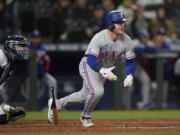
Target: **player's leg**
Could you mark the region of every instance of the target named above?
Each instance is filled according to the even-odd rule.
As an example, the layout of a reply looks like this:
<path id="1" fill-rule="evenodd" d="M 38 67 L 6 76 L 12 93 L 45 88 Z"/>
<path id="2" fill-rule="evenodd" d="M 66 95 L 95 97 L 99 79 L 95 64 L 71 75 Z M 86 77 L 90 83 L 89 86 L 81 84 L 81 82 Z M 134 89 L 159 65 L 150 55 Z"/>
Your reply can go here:
<path id="1" fill-rule="evenodd" d="M 77 104 L 85 103 L 86 99 L 86 98 L 89 94 L 89 91 L 87 86 L 86 85 L 86 81 L 83 81 L 83 85 L 81 90 L 77 92 L 75 92 L 65 97 L 58 99 L 56 99 L 56 105 L 58 110 L 61 110 L 62 108 Z M 52 99 L 49 99 L 48 104 L 48 121 L 51 123 L 53 123 L 53 113 L 51 107 L 52 103 Z M 80 62 L 79 69 L 80 73 L 83 79 L 82 73 L 84 71 L 80 69 L 82 69 L 82 62 Z"/>
<path id="2" fill-rule="evenodd" d="M 123 91 L 123 105 L 125 109 L 131 109 L 131 92 L 133 91 L 134 87 L 133 86 L 129 88 L 124 88 Z"/>
<path id="3" fill-rule="evenodd" d="M 56 100 L 57 108 L 59 110 L 61 110 L 63 108 L 74 105 L 79 104 L 85 103 L 86 99 L 86 98 L 89 94 L 89 91 L 87 85 L 86 87 L 86 83 L 87 82 L 83 81 L 83 85 L 81 90 L 77 92 L 75 92 L 69 95 L 58 100 Z"/>
<path id="4" fill-rule="evenodd" d="M 104 82 L 98 73 L 91 69 L 87 63 L 85 62 L 83 62 L 83 68 L 81 73 L 82 73 L 83 78 L 85 81 L 89 91 L 89 95 L 86 97 L 86 101 L 84 107 L 81 117 L 81 121 L 84 127 L 90 127 L 95 125 L 91 122 L 91 120 L 92 112 L 99 101 L 102 97 L 104 93 Z"/>
<path id="5" fill-rule="evenodd" d="M 86 84 L 84 80 L 83 82 L 83 86 L 81 90 L 77 92 L 75 92 L 65 97 L 58 99 L 57 98 L 55 102 L 56 102 L 57 109 L 60 110 L 63 108 L 74 105 L 79 104 L 81 104 L 85 102 L 86 98 L 89 93 L 88 88 L 87 89 Z M 51 108 L 52 102 L 52 98 L 50 98 L 48 102 L 48 121 L 51 123 L 53 123 L 54 119 L 53 118 L 53 112 Z"/>
<path id="6" fill-rule="evenodd" d="M 84 81 L 83 82 L 83 86 L 81 90 L 81 91 L 76 92 L 71 94 L 71 95 L 65 97 L 58 100 L 56 100 L 57 109 L 59 110 L 62 108 L 73 105 L 83 103 L 85 102 L 85 106 L 82 114 L 82 118 L 87 118 L 87 126 L 85 127 L 93 126 L 93 123 L 91 123 L 91 114 L 94 109 L 96 105 L 104 94 L 103 81 L 100 77 L 100 75 L 89 67 L 86 63 L 86 62 L 81 61 L 79 68 L 80 73 Z M 49 101 L 49 106 L 48 117 L 49 121 L 52 121 L 53 123 L 53 117 L 50 117 L 52 113 L 50 112 L 52 112 L 50 108 L 52 101 L 51 99 L 51 104 Z"/>
<path id="7" fill-rule="evenodd" d="M 0 124 L 7 124 L 8 122 L 7 114 L 5 113 L 0 104 Z"/>
<path id="8" fill-rule="evenodd" d="M 83 86 L 81 90 L 82 91 L 80 91 L 73 93 L 70 95 L 60 99 L 61 100 L 56 100 L 56 102 L 58 110 L 65 107 L 77 104 L 84 103 L 85 103 L 81 118 L 81 121 L 84 127 L 90 127 L 95 125 L 91 122 L 91 116 L 92 112 L 104 93 L 104 88 L 103 86 L 104 82 L 98 73 L 91 69 L 87 64 L 87 63 L 82 61 L 79 67 L 80 73 L 83 79 Z"/>
<path id="9" fill-rule="evenodd" d="M 57 81 L 56 80 L 51 74 L 47 73 L 46 73 L 42 79 L 44 83 L 48 86 L 49 92 L 49 97 L 52 97 L 51 88 L 52 87 L 54 87 L 54 93 L 56 98 L 57 94 Z"/>
<path id="10" fill-rule="evenodd" d="M 3 101 L 3 99 L 1 95 L 0 96 L 0 124 L 4 124 L 8 123 L 8 120 L 7 115 L 3 109 L 2 107 Z"/>
<path id="11" fill-rule="evenodd" d="M 151 86 L 150 88 L 150 78 L 146 72 L 145 72 L 143 68 L 140 68 L 142 69 L 138 72 L 138 76 L 137 77 L 141 84 L 141 91 L 142 97 L 142 101 L 137 103 L 138 110 L 139 109 L 148 109 L 150 106 L 149 100 L 150 90 Z"/>
<path id="12" fill-rule="evenodd" d="M 163 89 L 164 87 L 163 91 L 163 95 L 162 93 L 163 99 L 162 108 L 165 109 L 167 109 L 167 100 L 168 88 L 169 84 L 167 80 L 165 80 L 163 84 Z"/>
<path id="13" fill-rule="evenodd" d="M 80 66 L 79 64 L 79 69 L 81 76 L 83 79 L 83 85 L 81 90 L 77 92 L 75 92 L 65 97 L 58 100 L 56 100 L 57 108 L 59 111 L 62 108 L 70 106 L 77 104 L 81 104 L 82 103 L 88 102 L 90 104 L 87 106 L 85 106 L 85 110 L 89 111 L 89 109 L 92 110 L 94 109 L 94 107 L 97 103 L 104 93 L 103 83 L 102 79 L 101 79 L 99 74 L 91 69 L 85 62 L 81 61 Z M 94 91 L 94 87 L 96 88 Z M 92 100 L 91 102 L 88 100 Z M 93 87 L 92 87 L 91 85 L 93 85 Z M 87 75 L 88 74 L 90 75 Z M 89 116 L 90 118 L 90 115 Z"/>
<path id="14" fill-rule="evenodd" d="M 2 96 L 0 94 L 0 124 L 5 124 L 9 121 L 14 121 L 24 117 L 25 115 L 25 113 L 24 108 L 20 107 L 13 107 L 4 103 Z M 9 113 L 8 118 L 7 117 L 6 111 L 7 112 Z"/>

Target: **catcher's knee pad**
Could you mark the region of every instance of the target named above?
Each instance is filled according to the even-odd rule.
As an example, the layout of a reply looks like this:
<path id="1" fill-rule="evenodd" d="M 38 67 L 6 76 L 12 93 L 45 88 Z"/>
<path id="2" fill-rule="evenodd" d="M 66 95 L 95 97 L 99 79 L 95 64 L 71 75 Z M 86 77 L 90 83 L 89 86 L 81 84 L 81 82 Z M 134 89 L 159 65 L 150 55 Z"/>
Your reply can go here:
<path id="1" fill-rule="evenodd" d="M 7 124 L 8 123 L 7 114 L 1 114 L 0 117 L 0 124 Z"/>
<path id="2" fill-rule="evenodd" d="M 11 121 L 15 121 L 21 118 L 25 117 L 26 114 L 24 108 L 22 107 L 17 107 L 15 108 L 10 110 L 9 113 L 9 119 L 7 120 Z"/>

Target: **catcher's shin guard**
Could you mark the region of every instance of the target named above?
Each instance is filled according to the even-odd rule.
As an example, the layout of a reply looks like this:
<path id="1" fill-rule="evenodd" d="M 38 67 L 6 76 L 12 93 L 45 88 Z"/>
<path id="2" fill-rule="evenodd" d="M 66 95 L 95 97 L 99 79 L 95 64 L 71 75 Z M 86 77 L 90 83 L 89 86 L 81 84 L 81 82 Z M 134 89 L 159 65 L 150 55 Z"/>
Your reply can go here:
<path id="1" fill-rule="evenodd" d="M 9 113 L 9 117 L 8 120 L 11 121 L 15 121 L 24 117 L 25 117 L 26 114 L 24 108 L 22 107 L 17 107 L 10 109 Z"/>

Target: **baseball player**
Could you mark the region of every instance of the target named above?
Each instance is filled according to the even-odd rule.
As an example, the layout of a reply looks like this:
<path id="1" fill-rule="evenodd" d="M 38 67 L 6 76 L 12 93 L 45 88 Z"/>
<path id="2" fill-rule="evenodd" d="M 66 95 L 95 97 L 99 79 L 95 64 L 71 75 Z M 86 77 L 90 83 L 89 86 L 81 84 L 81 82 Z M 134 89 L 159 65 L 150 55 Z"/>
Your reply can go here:
<path id="1" fill-rule="evenodd" d="M 141 101 L 137 103 L 137 108 L 140 110 L 144 109 L 145 110 L 150 108 L 150 91 L 151 85 L 150 87 L 151 81 L 151 80 L 147 72 L 148 72 L 146 68 L 144 67 L 146 67 L 149 60 L 150 59 L 144 58 L 140 58 L 139 61 L 137 59 L 136 64 L 136 72 L 134 76 L 134 78 L 138 78 L 137 79 L 140 83 L 141 84 L 140 89 L 141 89 L 142 101 Z M 152 41 L 149 40 L 149 34 L 147 30 L 145 29 L 141 29 L 138 33 L 138 39 L 136 43 L 134 44 L 135 46 L 134 50 L 137 55 L 142 55 L 144 53 L 149 53 L 154 54 L 152 53 L 157 53 L 157 48 L 153 47 L 152 45 Z"/>
<path id="2" fill-rule="evenodd" d="M 127 62 L 126 71 L 127 76 L 124 81 L 124 87 L 131 87 L 133 83 L 133 77 L 135 69 L 135 59 L 134 61 L 135 56 L 132 41 L 129 36 L 124 33 L 124 27 L 126 20 L 123 13 L 117 10 L 115 10 L 107 14 L 106 18 L 106 22 L 107 28 L 99 32 L 94 36 L 90 42 L 85 54 L 80 63 L 79 68 L 80 74 L 83 79 L 83 85 L 81 90 L 63 98 L 56 100 L 57 109 L 60 110 L 65 107 L 73 105 L 78 104 L 84 103 L 84 108 L 81 115 L 80 120 L 82 122 L 82 126 L 87 127 L 91 127 L 95 125 L 91 121 L 92 112 L 104 93 L 104 83 L 106 79 L 110 81 L 116 81 L 117 77 L 112 71 L 115 67 L 115 61 L 123 55 L 125 56 Z M 53 121 L 53 113 L 51 107 L 52 103 L 52 99 L 49 99 L 48 104 L 49 109 L 48 110 L 48 120 L 51 124 Z"/>
<path id="3" fill-rule="evenodd" d="M 27 45 L 28 47 L 29 42 L 25 37 L 19 36 L 8 36 L 8 37 L 4 45 L 4 49 L 2 51 L 0 48 L 0 86 L 2 86 L 5 81 L 11 78 L 13 74 L 13 65 L 15 60 L 19 59 L 23 60 L 27 60 L 29 57 L 29 51 Z M 21 118 L 25 116 L 25 113 L 24 108 L 20 107 L 13 107 L 9 105 L 4 102 L 2 97 L 0 94 L 0 124 L 5 124 L 9 122 L 7 121 L 14 121 Z M 8 112 L 8 116 L 7 114 Z"/>
<path id="4" fill-rule="evenodd" d="M 48 87 L 49 91 L 49 97 L 52 97 L 50 90 L 52 86 L 53 87 L 55 88 L 55 94 L 56 96 L 57 86 L 57 82 L 55 78 L 48 72 L 50 68 L 50 58 L 46 51 L 46 50 L 42 42 L 41 35 L 40 31 L 39 30 L 35 30 L 31 32 L 30 38 L 30 42 L 29 49 L 36 52 L 36 58 L 38 69 L 38 75 L 39 85 L 42 86 L 44 85 Z M 39 91 L 39 95 L 37 96 L 41 97 L 43 94 L 43 92 L 41 88 Z"/>

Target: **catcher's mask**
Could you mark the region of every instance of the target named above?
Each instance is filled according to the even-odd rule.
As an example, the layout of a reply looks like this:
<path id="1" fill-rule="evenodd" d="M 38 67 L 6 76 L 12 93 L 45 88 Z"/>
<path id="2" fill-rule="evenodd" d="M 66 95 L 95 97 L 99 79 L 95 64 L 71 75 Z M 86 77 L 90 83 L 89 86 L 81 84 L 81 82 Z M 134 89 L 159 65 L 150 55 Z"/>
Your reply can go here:
<path id="1" fill-rule="evenodd" d="M 28 47 L 29 43 L 29 40 L 22 36 L 14 35 L 16 36 L 8 36 L 8 37 L 5 43 L 4 48 L 6 50 L 9 52 L 13 53 L 14 54 L 16 59 L 27 60 L 29 57 L 29 51 Z"/>

